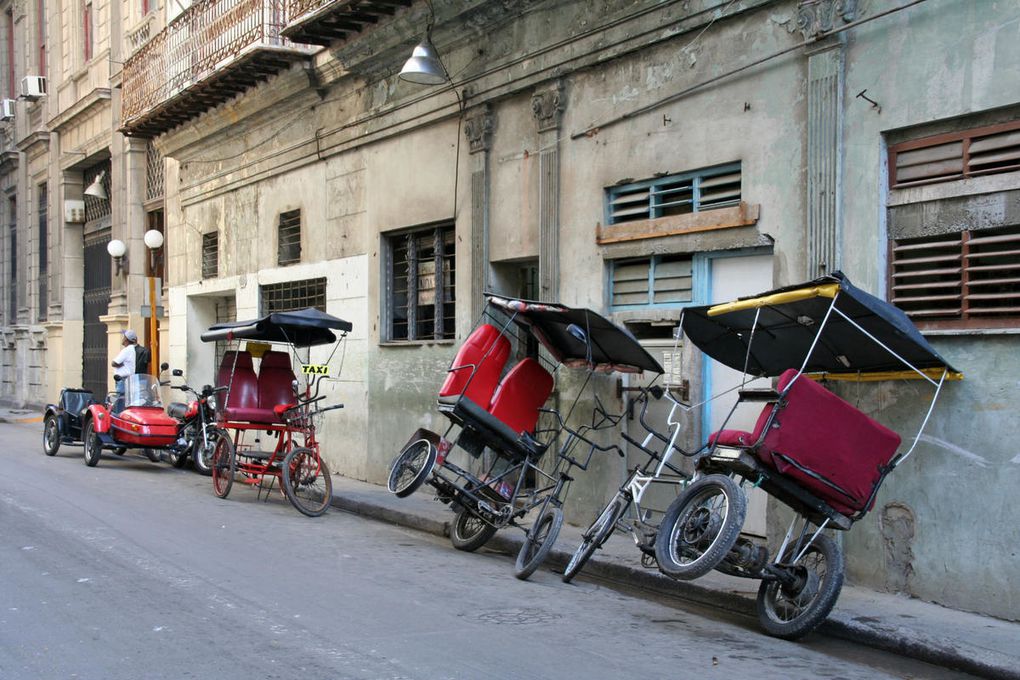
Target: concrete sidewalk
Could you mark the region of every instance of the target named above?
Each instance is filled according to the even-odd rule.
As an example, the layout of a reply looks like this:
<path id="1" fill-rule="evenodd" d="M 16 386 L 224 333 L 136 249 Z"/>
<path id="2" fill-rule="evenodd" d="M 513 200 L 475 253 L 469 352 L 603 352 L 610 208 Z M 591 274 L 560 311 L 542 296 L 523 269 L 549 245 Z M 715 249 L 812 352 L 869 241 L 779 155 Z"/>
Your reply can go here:
<path id="1" fill-rule="evenodd" d="M 1020 680 L 1020 624 L 953 610 L 901 596 L 880 593 L 846 584 L 828 620 L 820 628 L 818 632 L 987 678 Z M 734 578 L 715 572 L 694 581 L 678 582 L 640 565 L 640 554 L 630 537 L 617 532 L 586 566 L 578 578 L 594 577 L 701 604 L 754 616 L 758 581 Z M 447 535 L 453 515 L 447 507 L 433 500 L 427 485 L 405 499 L 398 499 L 382 487 L 337 476 L 333 478 L 333 506 L 350 512 L 437 535 Z M 580 541 L 583 529 L 565 524 L 543 569 L 561 570 Z M 486 547 L 516 556 L 524 532 L 506 530 L 498 532 Z M 507 561 L 508 578 L 512 578 L 513 564 Z"/>

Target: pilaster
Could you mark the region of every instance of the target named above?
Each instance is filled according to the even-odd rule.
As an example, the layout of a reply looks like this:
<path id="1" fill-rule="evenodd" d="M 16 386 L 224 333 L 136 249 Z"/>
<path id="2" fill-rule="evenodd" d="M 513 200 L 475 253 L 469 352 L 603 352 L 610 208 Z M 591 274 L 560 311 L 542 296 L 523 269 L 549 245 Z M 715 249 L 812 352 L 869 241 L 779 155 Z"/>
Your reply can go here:
<path id="1" fill-rule="evenodd" d="M 562 84 L 559 80 L 536 89 L 531 98 L 532 112 L 538 128 L 539 142 L 539 283 L 540 300 L 559 301 L 559 139 L 561 119 L 565 105 Z"/>
<path id="2" fill-rule="evenodd" d="M 495 117 L 489 105 L 485 103 L 468 113 L 464 122 L 464 131 L 469 144 L 470 186 L 470 253 L 471 271 L 470 288 L 471 310 L 477 310 L 482 307 L 484 294 L 490 285 L 489 234 L 491 198 L 491 169 L 490 156 L 495 123 Z"/>

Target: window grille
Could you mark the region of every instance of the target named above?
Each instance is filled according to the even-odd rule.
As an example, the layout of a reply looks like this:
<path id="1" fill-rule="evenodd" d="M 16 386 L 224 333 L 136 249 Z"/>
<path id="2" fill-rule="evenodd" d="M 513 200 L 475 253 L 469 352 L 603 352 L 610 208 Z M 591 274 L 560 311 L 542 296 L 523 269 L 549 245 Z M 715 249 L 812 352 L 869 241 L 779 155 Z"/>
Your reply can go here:
<path id="1" fill-rule="evenodd" d="M 957 180 L 969 177 L 1020 170 L 1020 120 L 1002 124 L 983 127 L 960 132 L 932 136 L 889 146 L 890 187 L 895 188 L 924 184 Z"/>
<path id="2" fill-rule="evenodd" d="M 455 331 L 455 257 L 454 226 L 446 225 L 416 230 L 388 237 L 386 241 L 388 253 L 388 330 L 387 339 L 392 341 L 454 338 Z"/>
<path id="3" fill-rule="evenodd" d="M 611 305 L 615 308 L 627 308 L 647 306 L 672 306 L 691 302 L 693 294 L 692 257 L 687 255 L 665 255 L 613 261 L 611 269 Z"/>
<path id="4" fill-rule="evenodd" d="M 264 285 L 260 286 L 261 308 L 262 315 L 278 312 L 290 311 L 313 307 L 326 312 L 326 278 L 317 278 Z"/>
<path id="5" fill-rule="evenodd" d="M 215 313 L 216 323 L 220 323 L 233 322 L 237 320 L 236 305 L 236 299 L 234 296 L 218 298 L 215 304 Z M 228 340 L 218 340 L 215 344 L 215 362 L 214 366 L 219 367 L 226 352 L 232 343 Z"/>
<path id="6" fill-rule="evenodd" d="M 609 225 L 703 211 L 739 205 L 741 197 L 741 169 L 739 163 L 610 187 L 607 191 L 606 221 Z"/>
<path id="7" fill-rule="evenodd" d="M 147 168 L 146 177 L 146 201 L 158 199 L 163 197 L 165 192 L 165 168 L 164 157 L 156 148 L 152 141 L 149 140 L 146 147 L 146 164 Z"/>
<path id="8" fill-rule="evenodd" d="M 37 320 L 41 322 L 47 320 L 48 302 L 48 252 L 47 183 L 40 183 L 38 187 L 37 205 L 38 217 L 38 289 Z"/>
<path id="9" fill-rule="evenodd" d="M 933 328 L 944 327 L 950 328 L 999 327 L 1020 325 L 1020 225 L 1004 228 L 972 230 L 936 236 L 895 240 L 891 242 L 891 281 L 892 301 L 923 327 Z"/>
<path id="10" fill-rule="evenodd" d="M 278 265 L 282 266 L 300 262 L 301 258 L 301 210 L 295 210 L 281 213 L 279 219 L 278 242 Z"/>
<path id="11" fill-rule="evenodd" d="M 218 231 L 203 234 L 202 239 L 202 258 L 201 262 L 202 274 L 203 279 L 217 278 L 218 274 Z"/>

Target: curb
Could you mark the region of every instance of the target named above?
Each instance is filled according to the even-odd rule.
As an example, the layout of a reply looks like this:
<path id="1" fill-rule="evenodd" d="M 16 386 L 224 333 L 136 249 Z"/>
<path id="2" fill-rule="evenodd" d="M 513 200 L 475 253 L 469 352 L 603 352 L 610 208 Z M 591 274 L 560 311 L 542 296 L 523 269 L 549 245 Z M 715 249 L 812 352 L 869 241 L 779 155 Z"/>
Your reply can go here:
<path id="1" fill-rule="evenodd" d="M 880 620 L 847 616 L 834 611 L 818 629 L 819 633 L 935 665 L 954 669 L 992 680 L 1020 680 L 1020 671 L 1014 658 L 988 649 L 976 647 L 960 641 L 919 634 L 916 630 L 884 624 Z M 756 616 L 754 599 L 738 593 L 711 589 L 694 582 L 675 581 L 658 573 L 615 562 L 593 558 L 584 569 L 587 575 L 629 587 L 735 613 Z M 450 522 L 387 507 L 369 500 L 350 499 L 333 495 L 331 506 L 359 515 L 439 536 L 449 536 Z M 520 550 L 523 540 L 515 535 L 499 532 L 486 544 L 487 548 L 513 555 Z M 543 566 L 563 568 L 572 554 L 554 547 Z"/>

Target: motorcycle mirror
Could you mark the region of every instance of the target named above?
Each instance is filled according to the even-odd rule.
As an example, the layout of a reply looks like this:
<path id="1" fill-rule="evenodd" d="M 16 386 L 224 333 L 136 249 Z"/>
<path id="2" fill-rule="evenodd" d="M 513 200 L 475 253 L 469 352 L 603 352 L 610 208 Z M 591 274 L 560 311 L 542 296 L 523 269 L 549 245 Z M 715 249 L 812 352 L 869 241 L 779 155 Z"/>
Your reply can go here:
<path id="1" fill-rule="evenodd" d="M 160 370 L 163 371 L 167 370 L 169 368 L 169 364 L 165 362 L 163 362 L 160 367 Z"/>
<path id="2" fill-rule="evenodd" d="M 181 369 L 175 369 L 172 371 L 172 375 L 176 377 L 180 377 L 183 376 L 183 370 Z"/>

